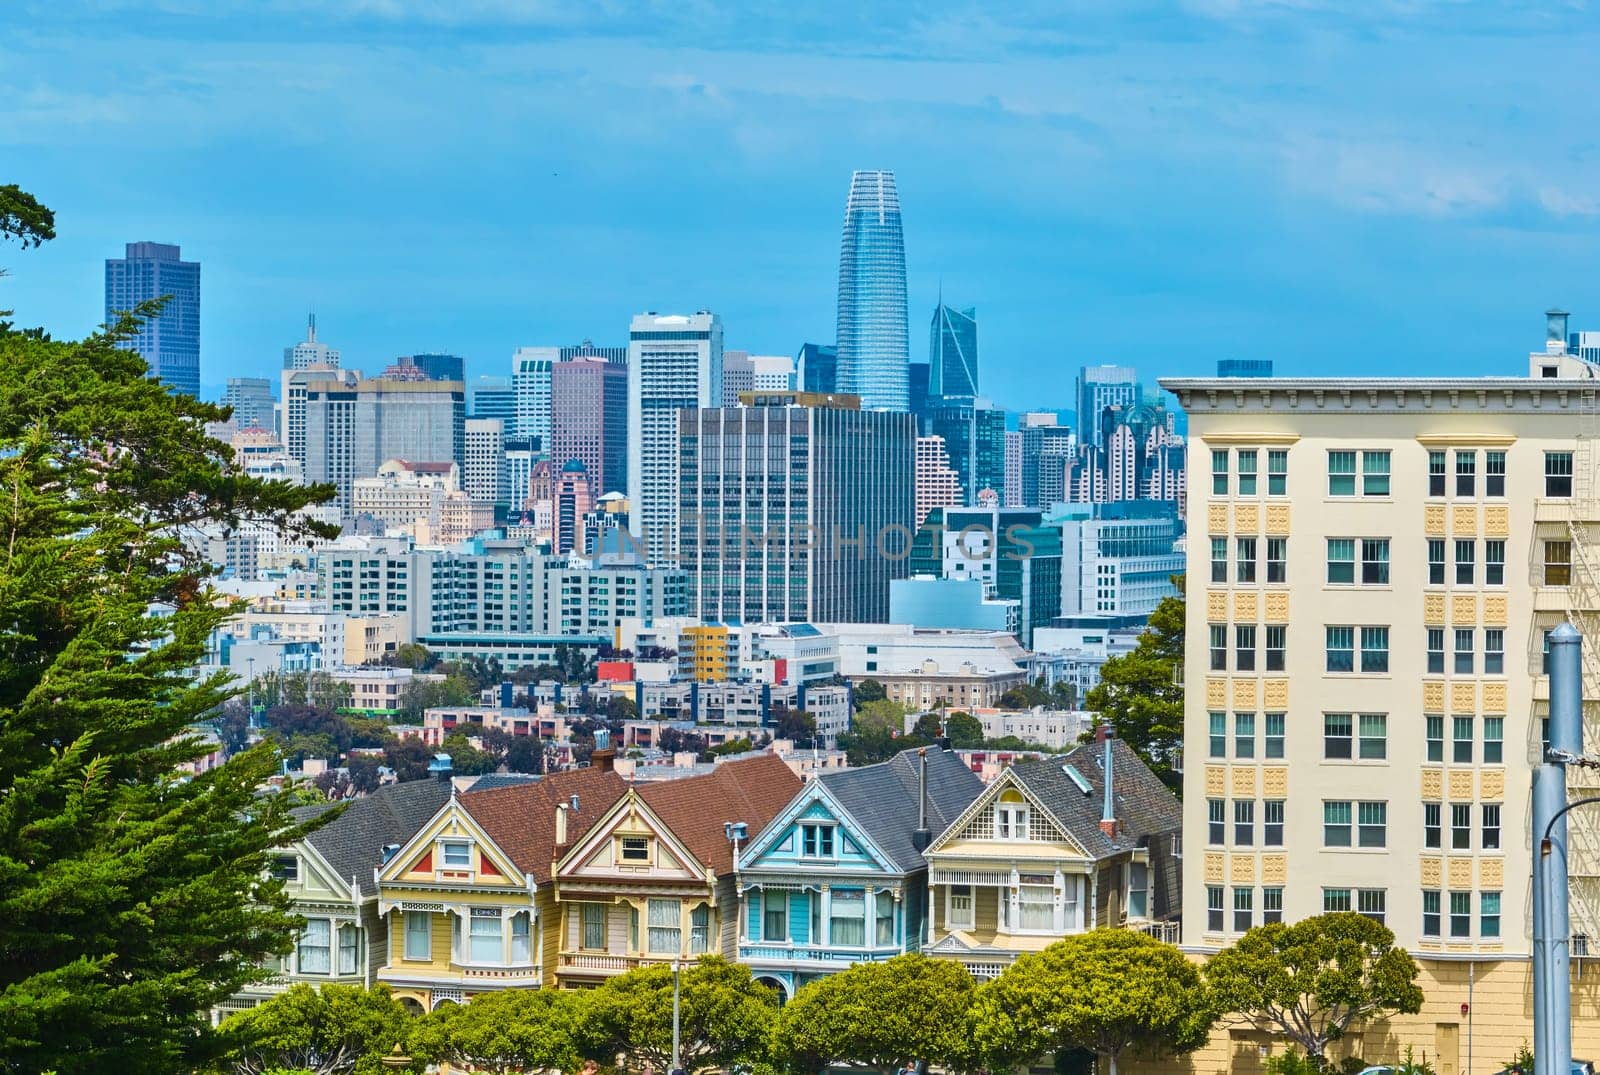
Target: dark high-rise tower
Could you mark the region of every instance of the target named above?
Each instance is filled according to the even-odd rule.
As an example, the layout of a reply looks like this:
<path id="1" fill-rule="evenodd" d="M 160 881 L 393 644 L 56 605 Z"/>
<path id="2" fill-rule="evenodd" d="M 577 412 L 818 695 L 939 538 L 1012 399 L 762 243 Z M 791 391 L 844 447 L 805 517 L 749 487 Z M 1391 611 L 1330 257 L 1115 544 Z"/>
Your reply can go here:
<path id="1" fill-rule="evenodd" d="M 199 395 L 200 303 L 200 263 L 181 261 L 180 246 L 150 242 L 126 243 L 124 259 L 107 259 L 105 265 L 105 322 L 112 325 L 120 313 L 133 310 L 140 302 L 171 296 L 158 316 L 145 320 L 137 334 L 120 346 L 138 352 L 148 364 L 151 374 L 177 391 Z"/>
<path id="2" fill-rule="evenodd" d="M 979 392 L 977 327 L 974 308 L 958 310 L 942 303 L 934 311 L 930 334 L 928 395 L 933 396 L 977 396 Z"/>
<path id="3" fill-rule="evenodd" d="M 843 228 L 838 289 L 837 339 L 838 357 L 838 391 L 858 395 L 864 409 L 908 410 L 908 333 L 905 262 L 901 212 L 892 171 L 856 171 L 852 178 Z"/>

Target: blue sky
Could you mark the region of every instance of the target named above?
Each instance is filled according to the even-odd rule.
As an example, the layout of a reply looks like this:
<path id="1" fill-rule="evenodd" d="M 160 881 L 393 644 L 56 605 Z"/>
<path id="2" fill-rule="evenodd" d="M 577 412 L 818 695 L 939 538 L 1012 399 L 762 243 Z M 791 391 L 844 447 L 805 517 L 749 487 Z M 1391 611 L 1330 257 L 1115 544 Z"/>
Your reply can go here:
<path id="1" fill-rule="evenodd" d="M 1552 302 L 1573 309 L 1575 327 L 1600 327 L 1600 96 L 1592 86 L 1600 17 L 1584 4 L 1318 0 L 971 4 L 564 3 L 557 0 L 8 0 L 0 51 L 0 182 L 19 182 L 57 209 L 60 239 L 37 252 L 0 247 L 0 304 L 62 336 L 89 331 L 101 317 L 103 260 L 136 239 L 176 242 L 204 263 L 202 380 L 274 371 L 314 304 L 322 337 L 367 370 L 414 350 L 464 353 L 472 373 L 505 373 L 515 345 L 623 340 L 632 312 L 712 308 L 724 315 L 728 346 L 770 354 L 833 338 L 839 228 L 851 168 L 894 168 L 904 204 L 914 358 L 926 358 L 927 325 L 940 284 L 948 301 L 978 307 L 983 387 L 1007 407 L 1069 406 L 1071 374 L 1083 363 L 1130 362 L 1148 374 L 1207 374 L 1219 357 L 1273 357 L 1281 373 L 1520 373 Z"/>

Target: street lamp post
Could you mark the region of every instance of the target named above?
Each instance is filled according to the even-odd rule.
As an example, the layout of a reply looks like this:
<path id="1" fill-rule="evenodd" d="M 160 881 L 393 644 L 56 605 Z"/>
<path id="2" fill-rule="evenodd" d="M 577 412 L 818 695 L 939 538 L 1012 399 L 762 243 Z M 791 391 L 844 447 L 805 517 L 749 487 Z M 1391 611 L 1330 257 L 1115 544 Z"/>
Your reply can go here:
<path id="1" fill-rule="evenodd" d="M 672 1048 L 672 1075 L 677 1075 L 681 1068 L 680 993 L 680 976 L 681 964 L 679 959 L 675 958 L 672 965 L 673 973 L 673 1025 Z"/>

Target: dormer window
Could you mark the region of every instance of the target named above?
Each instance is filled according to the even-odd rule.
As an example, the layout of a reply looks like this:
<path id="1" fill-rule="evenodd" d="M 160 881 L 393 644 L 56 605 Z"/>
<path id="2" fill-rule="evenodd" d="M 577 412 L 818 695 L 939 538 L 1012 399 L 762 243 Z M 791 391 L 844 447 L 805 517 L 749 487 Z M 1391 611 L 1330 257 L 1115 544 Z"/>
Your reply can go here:
<path id="1" fill-rule="evenodd" d="M 277 880 L 285 882 L 293 882 L 298 880 L 299 872 L 299 861 L 297 856 L 291 855 L 281 855 L 274 858 L 271 869 L 272 876 Z"/>
<path id="2" fill-rule="evenodd" d="M 620 840 L 620 860 L 627 863 L 649 863 L 649 840 L 647 836 L 622 836 Z"/>
<path id="3" fill-rule="evenodd" d="M 821 824 L 806 824 L 801 826 L 802 848 L 802 856 L 810 858 L 832 858 L 834 854 L 834 826 Z"/>
<path id="4" fill-rule="evenodd" d="M 1028 839 L 1029 821 L 1029 807 L 1020 794 L 1014 790 L 1007 790 L 1001 794 L 995 808 L 995 836 L 997 840 L 1019 841 Z"/>
<path id="5" fill-rule="evenodd" d="M 470 842 L 450 840 L 442 843 L 441 859 L 445 869 L 459 869 L 464 870 L 470 868 Z"/>

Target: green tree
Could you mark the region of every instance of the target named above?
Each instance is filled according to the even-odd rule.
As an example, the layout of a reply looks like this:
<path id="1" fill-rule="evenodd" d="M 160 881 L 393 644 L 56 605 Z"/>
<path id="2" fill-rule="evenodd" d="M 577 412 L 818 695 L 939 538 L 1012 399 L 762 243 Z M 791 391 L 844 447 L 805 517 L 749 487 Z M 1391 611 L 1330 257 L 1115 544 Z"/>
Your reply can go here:
<path id="1" fill-rule="evenodd" d="M 887 696 L 886 690 L 881 682 L 867 677 L 854 686 L 853 699 L 858 708 L 872 702 L 884 701 Z"/>
<path id="2" fill-rule="evenodd" d="M 1181 795 L 1181 774 L 1174 768 L 1182 746 L 1184 697 L 1181 673 L 1184 650 L 1185 602 L 1181 596 L 1165 598 L 1153 613 L 1133 652 L 1108 659 L 1102 667 L 1101 682 L 1087 693 L 1086 708 L 1099 713 L 1169 787 Z M 1182 593 L 1183 576 L 1175 576 L 1172 581 Z"/>
<path id="3" fill-rule="evenodd" d="M 372 1075 L 385 1070 L 379 1059 L 409 1035 L 411 1018 L 383 984 L 369 990 L 358 986 L 297 984 L 255 1008 L 225 1019 L 219 1033 L 228 1048 L 223 1069 L 242 1075 L 261 1075 L 279 1069 L 305 1070 L 316 1075 Z"/>
<path id="4" fill-rule="evenodd" d="M 18 240 L 23 248 L 36 247 L 55 237 L 53 212 L 15 184 L 0 185 L 0 238 Z"/>
<path id="5" fill-rule="evenodd" d="M 418 643 L 402 643 L 393 651 L 384 655 L 381 663 L 388 666 L 409 668 L 419 671 L 428 671 L 439 662 L 437 658 L 425 647 Z"/>
<path id="6" fill-rule="evenodd" d="M 187 731 L 235 693 L 225 676 L 195 680 L 208 638 L 234 611 L 208 587 L 209 570 L 178 537 L 187 530 L 213 523 L 262 522 L 295 534 L 328 533 L 296 513 L 332 489 L 254 481 L 232 468 L 230 448 L 204 436 L 204 424 L 225 412 L 149 380 L 143 359 L 116 344 L 134 329 L 126 319 L 115 331 L 78 342 L 52 342 L 39 333 L 0 333 L 0 789 L 0 1071 L 164 1073 L 202 1062 L 216 1043 L 204 1012 L 260 975 L 260 962 L 287 947 L 292 925 L 280 886 L 264 881 L 270 850 L 300 835 L 288 815 L 289 798 L 255 794 L 279 765 L 272 745 L 257 746 L 192 779 L 179 779 L 175 769 L 207 749 Z"/>
<path id="7" fill-rule="evenodd" d="M 957 1071 L 970 1069 L 968 1014 L 975 988 L 972 977 L 959 962 L 908 954 L 883 962 L 859 963 L 802 987 L 782 1010 L 774 1034 L 774 1056 L 792 1071 L 818 1073 L 833 1065 L 855 1064 L 886 1069 L 921 1059 Z"/>
<path id="8" fill-rule="evenodd" d="M 494 772 L 499 766 L 500 757 L 472 745 L 467 735 L 461 732 L 456 732 L 445 739 L 441 747 L 441 752 L 450 754 L 452 761 L 452 772 L 456 775 L 481 775 Z"/>
<path id="9" fill-rule="evenodd" d="M 509 772 L 528 774 L 543 774 L 544 746 L 541 738 L 534 735 L 522 735 L 514 737 L 506 751 L 503 762 Z"/>
<path id="10" fill-rule="evenodd" d="M 463 1005 L 444 1005 L 418 1022 L 407 1046 L 412 1056 L 434 1062 L 444 1061 L 480 1072 L 510 1073 L 545 1070 L 570 1071 L 579 1067 L 578 1043 L 587 998 L 584 992 L 550 989 L 529 990 L 513 989 L 479 994 Z"/>
<path id="11" fill-rule="evenodd" d="M 903 732 L 907 708 L 900 703 L 886 699 L 878 699 L 858 706 L 853 718 L 853 727 L 859 731 L 873 731 L 882 730 L 898 734 Z"/>
<path id="12" fill-rule="evenodd" d="M 778 1011 L 777 997 L 771 989 L 754 982 L 747 967 L 708 954 L 682 970 L 680 985 L 681 1058 L 684 1068 L 691 1072 L 700 1068 L 755 1064 L 765 1060 Z M 670 1069 L 672 1037 L 673 970 L 661 964 L 636 969 L 612 979 L 589 995 L 582 1054 L 610 1065 L 621 1054 L 632 1067 L 650 1063 L 660 1072 Z"/>
<path id="13" fill-rule="evenodd" d="M 945 722 L 945 734 L 951 741 L 953 747 L 962 749 L 982 747 L 985 737 L 982 723 L 975 717 L 963 711 L 955 711 Z"/>
<path id="14" fill-rule="evenodd" d="M 425 710 L 432 707 L 469 705 L 475 701 L 475 696 L 466 680 L 458 675 L 448 675 L 442 680 L 437 680 L 414 677 L 401 687 L 397 701 L 398 711 L 396 719 L 405 723 L 420 724 L 423 720 Z"/>
<path id="15" fill-rule="evenodd" d="M 978 991 L 972 1014 L 972 1033 L 975 1047 L 997 1067 L 1025 1063 L 1051 1051 L 1080 1048 L 1104 1057 L 1114 1075 L 1123 1056 L 1163 1058 L 1190 1052 L 1204 1044 L 1217 1014 L 1199 970 L 1178 949 L 1133 930 L 1100 929 L 1059 941 L 1039 953 L 1022 957 Z"/>
<path id="16" fill-rule="evenodd" d="M 1424 997 L 1416 982 L 1419 967 L 1405 950 L 1395 946 L 1393 933 L 1381 924 L 1355 912 L 1335 912 L 1300 920 L 1292 925 L 1276 923 L 1255 927 L 1208 962 L 1204 972 L 1224 1011 L 1233 1013 L 1239 1021 L 1271 1028 L 1301 1048 L 1310 1060 L 1325 1066 L 1327 1045 L 1341 1038 L 1352 1023 L 1393 1013 L 1413 1014 L 1419 1011 Z"/>

